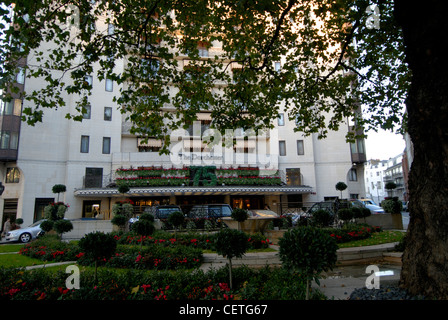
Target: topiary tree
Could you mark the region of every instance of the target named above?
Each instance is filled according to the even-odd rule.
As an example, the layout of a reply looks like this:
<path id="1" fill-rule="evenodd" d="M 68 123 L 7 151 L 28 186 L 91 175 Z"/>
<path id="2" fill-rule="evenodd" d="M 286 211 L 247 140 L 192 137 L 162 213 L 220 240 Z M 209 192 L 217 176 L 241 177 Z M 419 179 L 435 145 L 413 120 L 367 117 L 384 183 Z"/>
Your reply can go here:
<path id="1" fill-rule="evenodd" d="M 59 234 L 60 239 L 62 239 L 62 234 L 70 231 L 73 230 L 73 225 L 70 220 L 62 219 L 55 221 L 53 225 L 53 229 Z"/>
<path id="2" fill-rule="evenodd" d="M 338 219 L 342 220 L 345 223 L 353 218 L 353 213 L 351 209 L 345 208 L 341 208 L 343 209 L 339 209 L 337 213 Z"/>
<path id="3" fill-rule="evenodd" d="M 50 220 L 46 220 L 44 221 L 40 224 L 40 228 L 46 233 L 47 233 L 53 229 L 54 221 Z"/>
<path id="4" fill-rule="evenodd" d="M 128 192 L 130 189 L 128 185 L 122 184 L 118 186 L 118 192 L 123 194 Z"/>
<path id="5" fill-rule="evenodd" d="M 118 226 L 120 230 L 124 231 L 127 222 L 128 220 L 126 216 L 121 214 L 117 214 L 111 219 L 111 223 L 114 225 Z"/>
<path id="6" fill-rule="evenodd" d="M 117 225 L 120 229 L 122 231 L 126 230 L 127 223 L 134 212 L 134 208 L 132 204 L 128 203 L 115 203 L 112 207 L 112 211 L 113 217 L 111 221 L 112 224 Z"/>
<path id="7" fill-rule="evenodd" d="M 140 247 L 144 246 L 143 245 L 143 236 L 148 236 L 154 233 L 155 228 L 154 225 L 154 220 L 149 219 L 145 217 L 145 218 L 140 217 L 139 220 L 134 223 L 132 229 L 138 234 L 142 236 L 142 240 L 140 244 Z"/>
<path id="8" fill-rule="evenodd" d="M 319 284 L 319 280 L 320 274 L 325 271 L 332 270 L 337 261 L 337 252 L 338 247 L 335 241 L 329 234 L 318 228 L 307 226 L 292 229 L 286 232 L 279 241 L 279 256 L 282 262 L 283 267 L 290 270 L 298 272 L 306 277 L 306 299 L 309 299 L 310 284 L 313 279 Z"/>
<path id="9" fill-rule="evenodd" d="M 231 214 L 231 218 L 237 221 L 238 221 L 238 228 L 240 231 L 240 223 L 246 221 L 248 218 L 248 211 L 240 208 L 234 208 Z"/>
<path id="10" fill-rule="evenodd" d="M 328 227 L 333 221 L 334 220 L 332 216 L 329 211 L 322 209 L 320 209 L 313 212 L 311 220 L 312 225 L 319 227 Z"/>
<path id="11" fill-rule="evenodd" d="M 97 232 L 88 233 L 82 238 L 80 240 L 78 244 L 79 246 L 84 252 L 86 256 L 94 260 L 95 266 L 95 279 L 94 277 L 95 285 L 97 282 L 97 269 L 98 265 L 97 262 L 102 259 L 108 259 L 115 253 L 117 245 L 116 241 L 112 235 L 97 231 Z"/>
<path id="12" fill-rule="evenodd" d="M 179 211 L 174 211 L 176 212 L 171 213 L 166 221 L 170 224 L 175 228 L 175 236 L 177 239 L 177 230 L 181 228 L 184 222 L 185 218 L 183 213 Z"/>
<path id="13" fill-rule="evenodd" d="M 248 240 L 248 236 L 243 232 L 239 230 L 231 229 L 222 229 L 216 234 L 215 241 L 215 245 L 217 253 L 228 259 L 229 263 L 229 272 L 230 288 L 232 289 L 233 286 L 232 281 L 232 258 L 239 258 L 243 256 L 246 252 L 249 245 Z"/>
<path id="14" fill-rule="evenodd" d="M 57 201 L 59 202 L 59 194 L 62 192 L 66 192 L 66 186 L 62 184 L 57 184 L 52 187 L 52 191 L 53 193 L 57 193 L 58 195 Z"/>
<path id="15" fill-rule="evenodd" d="M 343 182 L 338 182 L 335 186 L 336 190 L 340 191 L 341 193 L 341 200 L 342 198 L 342 191 L 346 190 L 347 189 L 347 185 Z"/>

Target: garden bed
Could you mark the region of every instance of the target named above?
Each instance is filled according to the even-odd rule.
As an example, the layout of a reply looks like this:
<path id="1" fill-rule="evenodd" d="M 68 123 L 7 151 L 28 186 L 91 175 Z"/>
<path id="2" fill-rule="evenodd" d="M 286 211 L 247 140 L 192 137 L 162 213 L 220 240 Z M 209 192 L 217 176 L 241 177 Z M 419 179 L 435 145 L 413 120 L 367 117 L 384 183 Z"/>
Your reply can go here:
<path id="1" fill-rule="evenodd" d="M 253 269 L 244 266 L 233 269 L 233 291 L 228 288 L 228 271 L 226 267 L 210 270 L 206 272 L 199 270 L 190 271 L 182 270 L 174 272 L 170 271 L 157 271 L 159 272 L 132 269 L 124 270 L 105 268 L 100 268 L 98 272 L 98 283 L 94 282 L 93 269 L 81 267 L 82 286 L 78 289 L 67 290 L 66 285 L 67 274 L 63 270 L 53 271 L 42 269 L 27 271 L 10 268 L 0 268 L 0 299 L 15 300 L 179 300 L 280 300 L 285 299 L 300 300 L 305 298 L 305 285 L 302 277 L 282 268 L 269 268 Z M 325 296 L 318 291 L 313 291 L 312 299 L 325 299 Z"/>

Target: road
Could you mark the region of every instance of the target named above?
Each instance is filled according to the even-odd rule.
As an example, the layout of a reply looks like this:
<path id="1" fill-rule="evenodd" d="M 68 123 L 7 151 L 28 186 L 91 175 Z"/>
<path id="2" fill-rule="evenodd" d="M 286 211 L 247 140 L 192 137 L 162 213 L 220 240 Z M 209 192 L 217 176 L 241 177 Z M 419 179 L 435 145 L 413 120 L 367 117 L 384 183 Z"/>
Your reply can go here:
<path id="1" fill-rule="evenodd" d="M 404 212 L 403 210 L 402 215 L 403 228 L 406 230 L 407 230 L 409 222 L 409 212 Z"/>

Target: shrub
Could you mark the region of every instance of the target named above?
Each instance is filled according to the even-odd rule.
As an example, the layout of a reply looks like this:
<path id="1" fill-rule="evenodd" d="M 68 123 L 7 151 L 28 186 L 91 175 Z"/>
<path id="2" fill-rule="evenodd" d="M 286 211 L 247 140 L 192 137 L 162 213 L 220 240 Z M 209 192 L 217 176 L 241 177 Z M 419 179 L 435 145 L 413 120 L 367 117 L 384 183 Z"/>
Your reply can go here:
<path id="1" fill-rule="evenodd" d="M 339 209 L 337 213 L 339 219 L 344 221 L 345 222 L 353 218 L 353 213 L 351 209 L 343 208 L 344 209 Z"/>
<path id="2" fill-rule="evenodd" d="M 84 252 L 86 256 L 92 258 L 95 262 L 95 280 L 97 280 L 97 264 L 98 260 L 103 259 L 107 259 L 111 257 L 115 251 L 117 244 L 114 238 L 111 234 L 107 234 L 102 232 L 93 232 L 87 234 L 82 238 L 80 240 L 78 245 Z"/>
<path id="3" fill-rule="evenodd" d="M 248 214 L 247 210 L 242 209 L 238 208 L 234 208 L 231 214 L 232 219 L 233 219 L 239 222 L 243 222 L 248 219 Z"/>
<path id="4" fill-rule="evenodd" d="M 248 239 L 247 235 L 243 232 L 238 230 L 232 229 L 223 229 L 217 233 L 215 240 L 215 245 L 217 253 L 223 256 L 228 258 L 229 262 L 229 271 L 230 287 L 232 290 L 232 258 L 236 257 L 238 258 L 242 257 L 248 248 Z"/>
<path id="5" fill-rule="evenodd" d="M 310 281 L 314 279 L 317 283 L 321 272 L 329 270 L 336 264 L 337 258 L 336 252 L 338 248 L 334 239 L 323 230 L 313 227 L 299 227 L 286 232 L 283 237 L 279 240 L 279 255 L 283 266 L 288 269 L 301 273 L 306 277 L 307 288 L 306 293 L 306 299 L 309 299 L 309 293 Z"/>
<path id="6" fill-rule="evenodd" d="M 151 235 L 154 231 L 155 229 L 154 224 L 151 220 L 145 219 L 140 219 L 134 223 L 133 226 L 133 230 L 138 234 L 142 236 L 147 236 Z M 143 244 L 143 240 L 141 243 L 141 247 Z"/>
<path id="7" fill-rule="evenodd" d="M 51 220 L 47 220 L 43 221 L 40 225 L 40 227 L 44 232 L 48 232 L 52 230 L 53 228 L 53 224 L 55 223 Z"/>
<path id="8" fill-rule="evenodd" d="M 73 225 L 71 222 L 71 221 L 65 219 L 62 219 L 55 221 L 53 225 L 53 229 L 58 233 L 61 238 L 62 238 L 62 234 L 70 231 L 73 230 Z"/>
<path id="9" fill-rule="evenodd" d="M 402 202 L 397 200 L 398 199 L 386 199 L 381 202 L 381 205 L 385 211 L 385 212 L 393 214 L 397 214 L 401 213 L 402 209 Z"/>
<path id="10" fill-rule="evenodd" d="M 171 213 L 167 220 L 168 223 L 172 225 L 177 229 L 180 229 L 185 220 L 185 217 L 183 213 L 179 211 L 177 211 L 172 213 Z"/>
<path id="11" fill-rule="evenodd" d="M 313 225 L 321 227 L 326 227 L 330 225 L 333 221 L 333 218 L 331 214 L 326 210 L 321 209 L 314 212 L 313 213 L 311 220 Z"/>

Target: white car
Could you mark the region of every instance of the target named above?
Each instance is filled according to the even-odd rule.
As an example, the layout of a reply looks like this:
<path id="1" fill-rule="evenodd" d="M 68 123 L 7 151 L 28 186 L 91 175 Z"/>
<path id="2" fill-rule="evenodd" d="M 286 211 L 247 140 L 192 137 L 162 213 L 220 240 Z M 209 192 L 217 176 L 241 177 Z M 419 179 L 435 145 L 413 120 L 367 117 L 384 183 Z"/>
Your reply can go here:
<path id="1" fill-rule="evenodd" d="M 46 220 L 39 220 L 32 224 L 28 227 L 9 231 L 6 235 L 5 240 L 13 242 L 18 241 L 24 243 L 30 242 L 31 240 L 36 239 L 38 235 L 42 230 L 39 225 Z"/>

